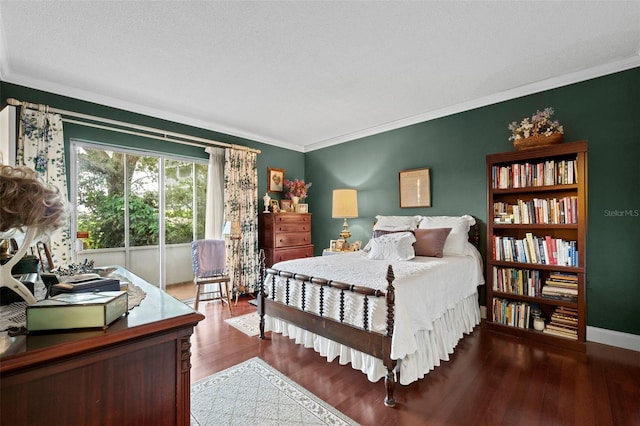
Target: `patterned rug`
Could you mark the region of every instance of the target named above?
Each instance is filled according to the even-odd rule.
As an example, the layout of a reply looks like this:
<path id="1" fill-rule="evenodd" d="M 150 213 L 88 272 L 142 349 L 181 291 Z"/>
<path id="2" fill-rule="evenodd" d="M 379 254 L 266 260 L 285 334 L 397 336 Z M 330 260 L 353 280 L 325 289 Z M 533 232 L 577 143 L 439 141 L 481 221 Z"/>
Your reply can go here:
<path id="1" fill-rule="evenodd" d="M 257 425 L 264 426 L 273 425 L 304 426 L 311 425 L 358 425 L 358 424 L 258 358 L 256 357 L 194 383 L 191 387 L 191 426 L 220 425 Z"/>
<path id="2" fill-rule="evenodd" d="M 241 331 L 249 336 L 255 336 L 259 335 L 259 316 L 257 312 L 252 312 L 252 313 L 226 319 L 225 322 L 237 329 Z"/>

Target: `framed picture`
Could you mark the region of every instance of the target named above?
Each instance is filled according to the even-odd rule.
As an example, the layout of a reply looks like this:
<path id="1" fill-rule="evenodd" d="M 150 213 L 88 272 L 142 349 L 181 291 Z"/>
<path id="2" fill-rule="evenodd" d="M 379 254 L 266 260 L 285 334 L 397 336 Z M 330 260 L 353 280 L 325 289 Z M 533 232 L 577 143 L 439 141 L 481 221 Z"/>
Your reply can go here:
<path id="1" fill-rule="evenodd" d="M 288 212 L 292 212 L 293 210 L 292 201 L 288 199 L 284 199 L 280 201 L 280 207 L 282 211 Z"/>
<path id="2" fill-rule="evenodd" d="M 361 247 L 362 242 L 360 241 L 356 241 L 350 244 L 350 250 L 353 251 L 358 251 L 362 248 Z"/>
<path id="3" fill-rule="evenodd" d="M 273 198 L 270 202 L 271 211 L 275 213 L 280 211 L 280 207 L 279 202 L 278 200 L 273 200 Z"/>
<path id="4" fill-rule="evenodd" d="M 298 203 L 297 212 L 300 213 L 308 213 L 308 204 L 306 204 L 300 203 L 299 205 Z"/>
<path id="5" fill-rule="evenodd" d="M 331 251 L 337 251 L 337 248 L 338 240 L 330 240 L 330 246 L 329 246 Z"/>
<path id="6" fill-rule="evenodd" d="M 268 167 L 268 192 L 283 192 L 284 179 L 285 169 L 280 169 L 272 168 Z"/>
<path id="7" fill-rule="evenodd" d="M 431 207 L 430 192 L 430 168 L 423 168 L 421 169 L 415 169 L 399 171 L 399 188 L 400 208 L 427 207 Z"/>

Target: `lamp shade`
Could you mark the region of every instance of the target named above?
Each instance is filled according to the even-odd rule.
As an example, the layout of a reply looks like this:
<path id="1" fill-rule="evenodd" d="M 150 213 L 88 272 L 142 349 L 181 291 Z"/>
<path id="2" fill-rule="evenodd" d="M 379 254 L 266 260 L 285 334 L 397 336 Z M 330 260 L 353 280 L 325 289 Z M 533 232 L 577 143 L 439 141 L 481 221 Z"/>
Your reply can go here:
<path id="1" fill-rule="evenodd" d="M 358 212 L 357 191 L 354 189 L 335 189 L 333 192 L 332 215 L 333 218 L 353 218 L 358 217 Z"/>

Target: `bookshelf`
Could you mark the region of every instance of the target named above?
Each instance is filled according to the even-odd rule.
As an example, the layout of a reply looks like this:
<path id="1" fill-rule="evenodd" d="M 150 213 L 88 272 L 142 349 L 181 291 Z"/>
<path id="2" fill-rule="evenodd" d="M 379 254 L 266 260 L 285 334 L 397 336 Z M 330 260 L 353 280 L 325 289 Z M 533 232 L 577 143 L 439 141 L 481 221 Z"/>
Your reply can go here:
<path id="1" fill-rule="evenodd" d="M 489 329 L 571 349 L 584 351 L 586 338 L 586 298 L 585 294 L 587 205 L 587 141 L 579 141 L 546 147 L 486 155 L 488 206 L 487 223 L 487 323 Z M 543 327 L 540 320 L 534 321 L 537 316 L 544 319 Z"/>

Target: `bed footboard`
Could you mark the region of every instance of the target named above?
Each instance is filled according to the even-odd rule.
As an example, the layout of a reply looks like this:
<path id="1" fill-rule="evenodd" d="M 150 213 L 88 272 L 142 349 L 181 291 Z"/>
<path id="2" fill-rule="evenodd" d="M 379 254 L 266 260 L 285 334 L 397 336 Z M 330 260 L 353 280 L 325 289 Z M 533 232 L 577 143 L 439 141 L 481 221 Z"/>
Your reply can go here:
<path id="1" fill-rule="evenodd" d="M 390 264 L 386 273 L 387 287 L 385 291 L 378 290 L 363 286 L 358 286 L 270 268 L 261 274 L 260 287 L 258 298 L 258 311 L 260 318 L 260 338 L 265 339 L 265 314 L 282 320 L 301 328 L 382 360 L 386 369 L 385 382 L 386 395 L 384 401 L 385 405 L 392 407 L 396 405 L 393 395 L 396 381 L 394 372 L 397 362 L 390 357 L 394 325 L 395 293 L 393 282 L 395 278 Z M 372 297 L 384 297 L 386 306 L 385 332 L 381 333 L 369 330 L 368 301 Z M 361 328 L 344 322 L 344 302 L 347 292 L 364 298 Z M 339 319 L 334 319 L 326 316 L 325 288 L 333 288 L 340 292 Z M 306 297 L 308 286 L 318 286 L 319 299 L 316 313 L 310 311 Z M 276 300 L 276 277 L 284 278 L 283 302 Z M 289 294 L 295 285 L 301 293 L 300 306 L 296 306 L 290 302 Z"/>

